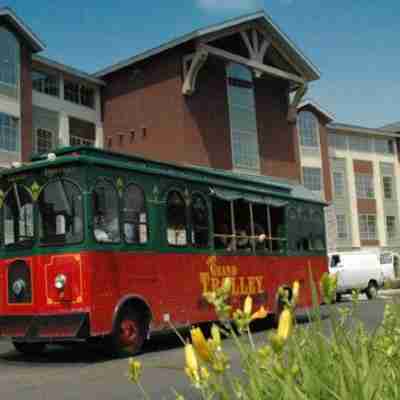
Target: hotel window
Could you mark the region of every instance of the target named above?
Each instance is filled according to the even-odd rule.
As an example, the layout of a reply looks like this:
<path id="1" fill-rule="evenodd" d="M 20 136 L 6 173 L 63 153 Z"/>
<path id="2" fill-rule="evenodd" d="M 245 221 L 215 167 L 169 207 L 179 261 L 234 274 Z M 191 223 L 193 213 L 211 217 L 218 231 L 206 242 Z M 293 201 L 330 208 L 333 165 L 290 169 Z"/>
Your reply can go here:
<path id="1" fill-rule="evenodd" d="M 253 80 L 252 72 L 248 68 L 238 64 L 230 63 L 227 69 L 228 83 L 229 111 L 231 130 L 233 162 L 234 168 L 241 169 L 253 172 L 259 172 L 260 166 L 256 116 L 256 111 Z"/>
<path id="2" fill-rule="evenodd" d="M 346 150 L 347 148 L 347 138 L 345 135 L 330 133 L 328 136 L 329 146 L 339 150 Z"/>
<path id="3" fill-rule="evenodd" d="M 0 113 L 0 150 L 4 151 L 15 152 L 19 152 L 19 134 L 18 119 L 4 113 Z"/>
<path id="4" fill-rule="evenodd" d="M 343 197 L 344 195 L 345 188 L 344 179 L 344 174 L 341 172 L 335 172 L 337 171 L 333 172 L 333 173 L 334 193 L 335 197 Z"/>
<path id="5" fill-rule="evenodd" d="M 359 219 L 360 239 L 363 240 L 376 240 L 377 236 L 376 235 L 376 215 L 359 214 Z"/>
<path id="6" fill-rule="evenodd" d="M 319 147 L 318 132 L 318 121 L 314 114 L 308 111 L 301 111 L 299 114 L 299 127 L 301 146 L 306 147 L 317 148 Z"/>
<path id="7" fill-rule="evenodd" d="M 45 129 L 40 128 L 36 130 L 36 152 L 40 154 L 44 153 L 48 153 L 52 150 L 53 150 L 55 146 L 54 141 L 54 137 L 53 132 L 50 131 Z"/>
<path id="8" fill-rule="evenodd" d="M 75 82 L 68 80 L 64 80 L 64 99 L 80 105 L 86 106 L 94 109 L 94 89 L 90 88 L 83 84 Z"/>
<path id="9" fill-rule="evenodd" d="M 356 151 L 359 152 L 369 152 L 371 151 L 372 143 L 370 139 L 366 137 L 358 136 L 350 136 L 349 139 L 349 146 L 350 150 Z"/>
<path id="10" fill-rule="evenodd" d="M 387 139 L 376 139 L 375 142 L 375 149 L 377 153 L 388 154 L 393 154 L 394 152 L 394 145 L 393 140 Z"/>
<path id="11" fill-rule="evenodd" d="M 385 176 L 382 178 L 383 184 L 384 198 L 385 200 L 389 200 L 393 199 L 393 178 L 390 176 Z"/>
<path id="12" fill-rule="evenodd" d="M 39 92 L 58 97 L 59 95 L 59 80 L 58 76 L 54 74 L 50 74 L 46 72 L 36 70 L 32 70 L 32 83 L 33 89 Z"/>
<path id="13" fill-rule="evenodd" d="M 355 175 L 355 179 L 357 198 L 362 199 L 372 199 L 375 197 L 373 185 L 373 179 L 372 175 L 362 174 L 357 174 Z"/>
<path id="14" fill-rule="evenodd" d="M 303 167 L 303 183 L 306 188 L 312 191 L 321 192 L 322 188 L 321 169 L 317 168 Z"/>
<path id="15" fill-rule="evenodd" d="M 0 51 L 0 82 L 6 84 L 6 85 L 17 86 L 19 79 L 19 64 L 20 60 L 19 51 L 19 44 L 14 34 L 9 31 L 3 27 L 0 27 L 0 44 L 1 42 Z"/>
<path id="16" fill-rule="evenodd" d="M 87 146 L 94 147 L 95 141 L 90 139 L 80 137 L 71 135 L 70 138 L 70 145 L 73 146 L 79 146 L 83 145 Z"/>
<path id="17" fill-rule="evenodd" d="M 346 216 L 344 215 L 338 215 L 336 216 L 337 226 L 337 238 L 341 240 L 347 239 L 348 235 L 347 229 Z"/>
<path id="18" fill-rule="evenodd" d="M 394 216 L 386 216 L 386 225 L 387 239 L 395 239 L 396 237 L 396 217 Z"/>

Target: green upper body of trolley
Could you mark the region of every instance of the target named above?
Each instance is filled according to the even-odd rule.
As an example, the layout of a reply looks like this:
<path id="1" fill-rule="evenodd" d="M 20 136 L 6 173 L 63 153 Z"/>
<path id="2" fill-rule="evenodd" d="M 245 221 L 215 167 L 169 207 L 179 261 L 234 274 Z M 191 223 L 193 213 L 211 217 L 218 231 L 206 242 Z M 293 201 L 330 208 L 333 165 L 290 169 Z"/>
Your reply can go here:
<path id="1" fill-rule="evenodd" d="M 235 249 L 216 248 L 214 234 L 218 230 L 215 214 L 215 201 L 233 207 L 226 212 L 235 218 L 235 205 L 240 204 L 242 209 L 251 204 L 250 215 L 259 209 L 280 210 L 277 244 L 258 246 L 254 220 L 251 225 L 251 254 L 308 255 L 326 255 L 323 202 L 317 199 L 304 188 L 264 176 L 241 174 L 201 167 L 175 165 L 83 146 L 59 149 L 51 156 L 38 156 L 33 158 L 31 163 L 1 172 L 0 189 L 1 220 L 0 227 L 1 241 L 0 252 L 1 258 L 91 250 L 179 252 L 186 253 L 222 253 L 249 254 L 249 249 L 239 249 L 240 237 L 235 238 Z M 170 202 L 175 201 L 178 205 L 180 199 L 184 205 L 185 238 L 171 241 Z M 117 235 L 106 237 L 98 227 L 99 209 L 104 213 L 108 213 L 113 206 Z M 201 210 L 201 204 L 202 199 L 206 217 L 202 223 L 208 234 L 201 235 L 197 212 Z M 129 236 L 129 224 L 137 230 L 134 241 Z M 133 205 L 136 196 L 138 192 L 142 192 L 142 203 Z M 231 236 L 241 234 L 229 226 Z"/>

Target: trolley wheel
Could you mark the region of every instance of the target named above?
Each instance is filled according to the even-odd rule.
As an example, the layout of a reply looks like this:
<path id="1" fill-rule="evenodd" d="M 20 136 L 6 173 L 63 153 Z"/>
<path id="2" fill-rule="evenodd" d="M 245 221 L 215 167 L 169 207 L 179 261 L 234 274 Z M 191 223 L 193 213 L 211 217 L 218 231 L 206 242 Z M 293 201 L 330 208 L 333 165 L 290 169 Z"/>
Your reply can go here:
<path id="1" fill-rule="evenodd" d="M 30 355 L 38 355 L 42 353 L 45 349 L 46 347 L 46 343 L 33 343 L 23 342 L 13 341 L 14 346 L 17 351 L 23 354 Z"/>
<path id="2" fill-rule="evenodd" d="M 118 357 L 131 356 L 140 352 L 144 343 L 146 335 L 146 326 L 141 314 L 133 309 L 126 307 L 121 310 L 118 316 L 110 339 L 111 343 L 111 350 L 113 355 Z"/>
<path id="3" fill-rule="evenodd" d="M 378 293 L 378 289 L 377 285 L 374 281 L 370 281 L 366 290 L 366 294 L 368 299 L 370 300 L 376 298 Z"/>

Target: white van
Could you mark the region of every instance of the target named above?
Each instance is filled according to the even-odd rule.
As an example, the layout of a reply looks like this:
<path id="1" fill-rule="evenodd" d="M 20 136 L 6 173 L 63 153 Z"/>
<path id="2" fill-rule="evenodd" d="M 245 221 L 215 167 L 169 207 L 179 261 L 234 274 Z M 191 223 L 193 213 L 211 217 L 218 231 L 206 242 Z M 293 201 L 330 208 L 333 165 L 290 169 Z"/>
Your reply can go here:
<path id="1" fill-rule="evenodd" d="M 382 252 L 380 255 L 380 262 L 383 272 L 385 281 L 392 281 L 398 278 L 399 262 L 399 256 L 397 253 L 391 252 Z"/>
<path id="2" fill-rule="evenodd" d="M 355 289 L 359 290 L 367 295 L 368 299 L 376 298 L 379 288 L 383 287 L 384 277 L 378 253 L 356 252 L 329 253 L 329 269 L 330 273 L 338 273 L 337 296 L 338 301 L 342 294 L 350 293 Z"/>

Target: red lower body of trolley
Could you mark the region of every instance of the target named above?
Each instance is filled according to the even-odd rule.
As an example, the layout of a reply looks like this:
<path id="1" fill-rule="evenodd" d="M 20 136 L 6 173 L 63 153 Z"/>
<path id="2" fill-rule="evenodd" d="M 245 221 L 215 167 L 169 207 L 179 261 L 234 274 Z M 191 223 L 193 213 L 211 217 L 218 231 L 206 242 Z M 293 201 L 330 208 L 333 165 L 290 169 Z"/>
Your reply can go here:
<path id="1" fill-rule="evenodd" d="M 33 344 L 84 339 L 95 337 L 109 337 L 115 349 L 127 348 L 132 354 L 139 349 L 149 332 L 170 327 L 171 323 L 177 327 L 216 319 L 214 311 L 204 299 L 203 293 L 212 291 L 219 287 L 226 276 L 231 277 L 233 283 L 231 300 L 233 307 L 240 307 L 247 295 L 252 295 L 255 307 L 263 305 L 274 313 L 277 303 L 277 289 L 283 285 L 290 286 L 295 279 L 301 282 L 301 293 L 299 307 L 309 307 L 312 303 L 310 283 L 310 276 L 316 283 L 327 270 L 327 258 L 323 256 L 277 256 L 186 254 L 170 254 L 125 252 L 87 251 L 82 253 L 39 255 L 2 260 L 0 264 L 0 336 L 12 338 L 20 347 Z"/>

